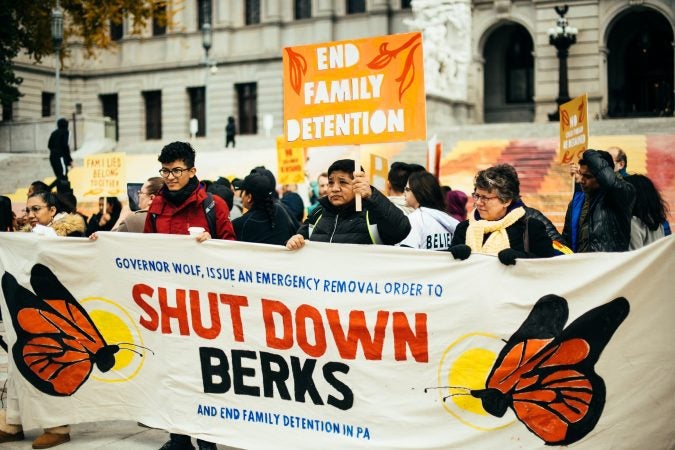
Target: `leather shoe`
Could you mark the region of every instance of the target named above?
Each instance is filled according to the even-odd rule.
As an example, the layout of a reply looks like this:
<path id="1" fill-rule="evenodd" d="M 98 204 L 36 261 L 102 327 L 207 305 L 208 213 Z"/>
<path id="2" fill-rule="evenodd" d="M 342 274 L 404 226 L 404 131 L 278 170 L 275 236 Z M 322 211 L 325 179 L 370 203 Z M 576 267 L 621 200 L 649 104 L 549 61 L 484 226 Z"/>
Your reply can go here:
<path id="1" fill-rule="evenodd" d="M 0 431 L 0 443 L 12 442 L 24 440 L 24 435 L 23 431 L 21 431 L 17 433 L 8 433 L 1 430 Z"/>
<path id="2" fill-rule="evenodd" d="M 33 441 L 32 446 L 33 449 L 44 449 L 53 447 L 70 441 L 70 435 L 66 433 L 67 434 L 61 434 L 48 432 L 44 432 L 43 434 L 39 436 Z"/>

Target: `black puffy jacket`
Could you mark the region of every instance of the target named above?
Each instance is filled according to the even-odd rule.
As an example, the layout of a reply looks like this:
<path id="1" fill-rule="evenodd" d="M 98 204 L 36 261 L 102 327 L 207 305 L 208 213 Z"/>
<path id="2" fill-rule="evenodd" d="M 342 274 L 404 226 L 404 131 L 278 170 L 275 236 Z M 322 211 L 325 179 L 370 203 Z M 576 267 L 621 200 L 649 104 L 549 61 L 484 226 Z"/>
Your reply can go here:
<path id="1" fill-rule="evenodd" d="M 368 244 L 380 244 L 393 245 L 405 239 L 410 231 L 411 227 L 408 219 L 399 208 L 392 203 L 376 189 L 372 187 L 372 195 L 367 199 L 363 199 L 361 212 L 355 211 L 355 205 L 354 201 L 341 207 L 335 207 L 329 202 L 327 197 L 319 198 L 319 205 L 305 221 L 297 232 L 311 241 L 339 243 Z"/>
<path id="2" fill-rule="evenodd" d="M 595 177 L 600 186 L 599 190 L 590 195 L 591 199 L 588 215 L 589 239 L 587 252 L 606 252 L 627 251 L 629 247 L 631 228 L 631 218 L 636 196 L 634 187 L 617 175 L 605 160 L 595 150 L 586 150 L 582 157 L 587 161 L 589 170 Z M 563 236 L 565 245 L 571 246 L 571 230 L 572 202 L 570 202 L 566 214 Z"/>

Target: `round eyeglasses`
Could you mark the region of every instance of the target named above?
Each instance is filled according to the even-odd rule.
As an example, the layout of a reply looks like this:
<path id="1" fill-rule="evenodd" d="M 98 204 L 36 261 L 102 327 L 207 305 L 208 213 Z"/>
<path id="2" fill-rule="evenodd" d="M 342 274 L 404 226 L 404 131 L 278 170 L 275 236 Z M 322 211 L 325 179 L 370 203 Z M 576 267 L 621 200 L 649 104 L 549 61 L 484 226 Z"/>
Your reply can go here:
<path id="1" fill-rule="evenodd" d="M 163 168 L 159 170 L 159 174 L 164 178 L 168 178 L 170 174 L 177 178 L 181 177 L 184 171 L 186 171 L 190 170 L 189 168 L 185 168 L 175 167 L 177 168 L 169 169 Z"/>

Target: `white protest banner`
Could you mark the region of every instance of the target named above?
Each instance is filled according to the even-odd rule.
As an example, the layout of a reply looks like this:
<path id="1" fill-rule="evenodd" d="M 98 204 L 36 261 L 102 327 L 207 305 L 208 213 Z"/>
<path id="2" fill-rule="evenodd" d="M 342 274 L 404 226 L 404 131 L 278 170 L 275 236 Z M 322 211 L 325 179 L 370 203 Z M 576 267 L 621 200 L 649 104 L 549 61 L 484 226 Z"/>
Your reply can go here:
<path id="1" fill-rule="evenodd" d="M 454 261 L 448 253 L 388 247 L 310 243 L 295 253 L 281 247 L 211 240 L 199 245 L 191 237 L 101 232 L 97 242 L 74 238 L 49 238 L 20 233 L 1 233 L 0 242 L 1 304 L 10 350 L 8 415 L 19 413 L 26 427 L 115 419 L 136 420 L 152 426 L 242 448 L 457 448 L 543 448 L 567 444 L 571 448 L 667 448 L 673 444 L 674 389 L 675 279 L 672 275 L 675 241 L 672 235 L 636 252 L 571 255 L 542 260 L 518 260 L 516 266 L 504 266 L 493 256 L 473 255 L 466 261 Z M 369 261 L 368 269 L 354 261 Z"/>

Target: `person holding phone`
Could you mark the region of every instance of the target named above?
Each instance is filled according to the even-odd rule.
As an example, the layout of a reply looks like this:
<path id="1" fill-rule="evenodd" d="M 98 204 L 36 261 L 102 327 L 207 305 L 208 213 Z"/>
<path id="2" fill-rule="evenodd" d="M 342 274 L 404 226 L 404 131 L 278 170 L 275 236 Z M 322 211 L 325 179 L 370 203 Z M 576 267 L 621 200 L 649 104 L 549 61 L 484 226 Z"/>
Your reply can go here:
<path id="1" fill-rule="evenodd" d="M 163 186 L 164 186 L 163 177 L 151 177 L 144 183 L 138 193 L 138 204 L 140 209 L 127 216 L 119 225 L 115 231 L 124 232 L 142 233 L 143 231 L 146 219 L 147 213 L 152 201 Z"/>

